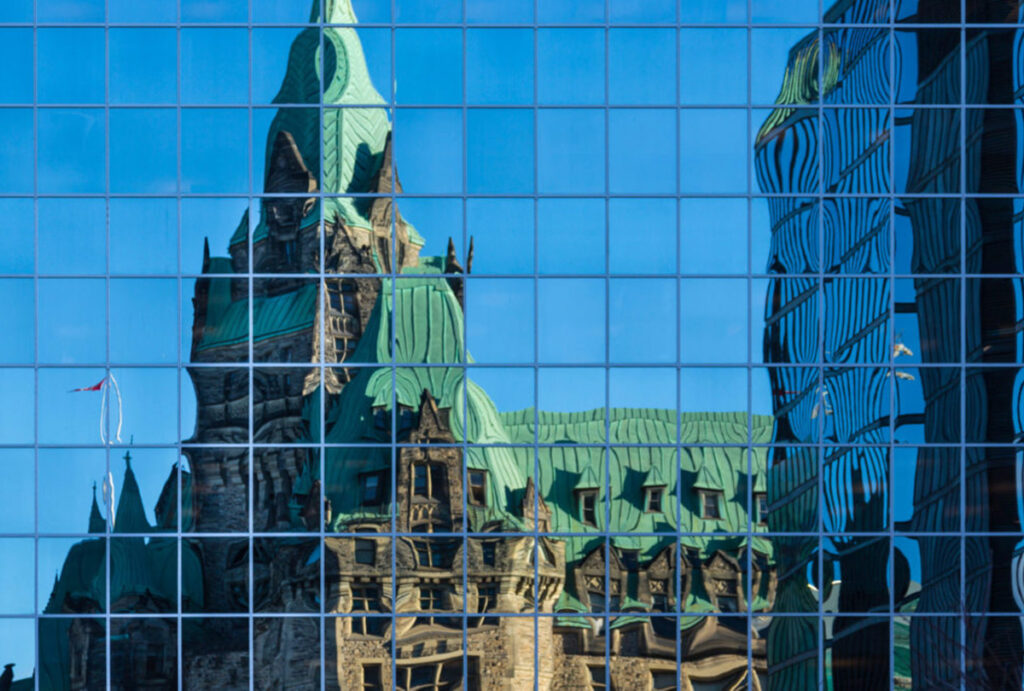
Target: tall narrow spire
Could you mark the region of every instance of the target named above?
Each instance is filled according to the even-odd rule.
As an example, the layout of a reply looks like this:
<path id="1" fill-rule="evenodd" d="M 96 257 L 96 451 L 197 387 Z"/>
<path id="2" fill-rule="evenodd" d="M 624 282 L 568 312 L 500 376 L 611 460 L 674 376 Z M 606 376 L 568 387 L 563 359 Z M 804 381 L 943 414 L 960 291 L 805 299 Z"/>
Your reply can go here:
<path id="1" fill-rule="evenodd" d="M 130 452 L 126 452 L 124 457 L 125 463 L 125 471 L 120 495 L 115 516 L 114 532 L 121 533 L 149 533 L 152 529 L 147 519 L 139 488 L 130 464 L 131 459 Z"/>
<path id="2" fill-rule="evenodd" d="M 89 533 L 106 533 L 106 521 L 100 512 L 96 495 L 96 484 L 94 481 L 93 486 L 93 492 L 92 503 L 89 520 Z"/>
<path id="3" fill-rule="evenodd" d="M 357 22 L 356 16 L 350 0 L 314 0 L 311 12 L 311 21 L 315 22 L 319 21 L 321 2 L 323 3 L 325 11 L 323 16 L 327 17 L 324 23 L 333 24 L 353 24 Z"/>
<path id="4" fill-rule="evenodd" d="M 368 193 L 382 162 L 384 148 L 390 128 L 385 101 L 372 83 L 359 36 L 352 26 L 327 26 L 321 32 L 313 27 L 299 34 L 291 48 L 287 70 L 275 103 L 341 105 L 358 106 L 347 108 L 326 108 L 321 111 L 316 108 L 282 108 L 276 115 L 268 133 L 266 180 L 275 145 L 281 132 L 287 132 L 294 141 L 297 152 L 325 194 Z M 315 0 L 310 14 L 313 22 L 325 17 L 328 24 L 353 24 L 357 21 L 350 0 Z M 370 227 L 364 211 L 356 208 L 350 199 L 333 197 L 324 201 L 324 218 L 330 222 L 338 215 L 351 226 Z M 319 9 L 323 1 L 323 15 Z"/>

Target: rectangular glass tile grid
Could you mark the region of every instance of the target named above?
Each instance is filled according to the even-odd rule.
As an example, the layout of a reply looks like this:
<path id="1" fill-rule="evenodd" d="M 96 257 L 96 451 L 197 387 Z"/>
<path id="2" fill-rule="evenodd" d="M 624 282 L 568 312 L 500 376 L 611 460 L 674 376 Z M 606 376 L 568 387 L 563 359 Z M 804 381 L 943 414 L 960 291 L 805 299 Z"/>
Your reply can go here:
<path id="1" fill-rule="evenodd" d="M 103 689 L 615 690 L 1020 689 L 1024 681 L 1022 488 L 1024 269 L 1024 13 L 1010 0 L 7 0 L 0 4 L 0 317 L 0 473 L 8 500 L 0 518 L 0 691 Z"/>

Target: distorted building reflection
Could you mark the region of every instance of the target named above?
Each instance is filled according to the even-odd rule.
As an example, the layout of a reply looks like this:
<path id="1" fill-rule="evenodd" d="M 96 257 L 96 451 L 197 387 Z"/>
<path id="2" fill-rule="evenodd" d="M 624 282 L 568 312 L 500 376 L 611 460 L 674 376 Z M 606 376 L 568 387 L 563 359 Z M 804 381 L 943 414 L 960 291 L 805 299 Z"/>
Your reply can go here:
<path id="1" fill-rule="evenodd" d="M 764 631 L 776 594 L 775 557 L 766 522 L 766 449 L 772 433 L 772 417 L 653 408 L 499 412 L 488 393 L 469 377 L 463 294 L 474 256 L 451 242 L 445 256 L 420 256 L 425 240 L 397 210 L 391 195 L 402 191 L 392 160 L 391 128 L 383 100 L 370 82 L 358 34 L 351 26 L 304 30 L 294 41 L 278 104 L 318 103 L 322 65 L 324 108 L 281 107 L 269 128 L 263 200 L 243 217 L 222 258 L 203 247 L 203 274 L 195 283 L 189 375 L 196 393 L 196 432 L 182 443 L 188 470 L 173 470 L 157 513 L 160 529 L 124 512 L 142 510 L 138 492 L 121 498 L 111 537 L 84 541 L 73 548 L 52 596 L 51 614 L 102 613 L 102 553 L 110 542 L 112 570 L 130 575 L 111 580 L 110 604 L 130 616 L 106 632 L 103 618 L 43 618 L 41 667 L 52 688 L 168 688 L 181 681 L 185 688 L 397 689 L 757 688 L 766 669 Z M 163 536 L 133 537 L 127 557 L 112 547 L 120 531 L 146 533 L 181 529 L 181 594 Z M 348 0 L 325 3 L 328 23 L 355 23 Z"/>
<path id="2" fill-rule="evenodd" d="M 1019 202 L 1009 196 L 960 197 L 960 193 L 1010 196 L 1019 190 L 1018 116 L 1006 107 L 1018 101 L 1020 38 L 1018 29 L 968 29 L 963 46 L 959 29 L 855 26 L 888 21 L 889 3 L 857 0 L 833 4 L 825 20 L 841 25 L 813 32 L 792 48 L 778 102 L 756 135 L 756 174 L 762 192 L 783 195 L 769 199 L 772 233 L 764 345 L 777 421 L 769 474 L 770 529 L 774 532 L 825 532 L 825 539 L 793 537 L 775 541 L 780 577 L 776 606 L 793 613 L 830 613 L 821 632 L 815 617 L 778 617 L 768 632 L 769 687 L 780 689 L 817 687 L 820 667 L 838 689 L 898 687 L 929 688 L 1016 688 L 1021 684 L 1021 629 L 1016 617 L 983 614 L 1018 612 L 1015 550 L 1020 526 L 1015 444 L 1020 434 L 1018 366 L 1020 359 Z M 957 3 L 921 1 L 895 10 L 908 22 L 937 23 L 960 21 Z M 968 21 L 1009 21 L 1016 15 L 1006 2 L 968 2 Z M 889 443 L 922 445 L 910 463 L 897 463 Z M 893 507 L 913 493 L 911 514 L 894 516 Z M 994 108 L 958 108 L 961 98 L 969 104 L 993 104 Z M 824 636 L 825 660 L 818 660 L 819 636 Z M 980 534 L 961 542 L 960 531 Z"/>

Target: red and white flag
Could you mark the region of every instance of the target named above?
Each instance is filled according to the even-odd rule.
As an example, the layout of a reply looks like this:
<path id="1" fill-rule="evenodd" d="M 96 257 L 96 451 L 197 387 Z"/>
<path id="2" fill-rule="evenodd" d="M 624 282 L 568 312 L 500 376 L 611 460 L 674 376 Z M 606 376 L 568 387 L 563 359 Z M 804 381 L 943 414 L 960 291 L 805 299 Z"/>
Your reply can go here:
<path id="1" fill-rule="evenodd" d="M 106 413 L 110 398 L 110 391 L 113 390 L 117 400 L 117 420 L 114 438 L 117 442 L 121 442 L 121 432 L 123 419 L 121 394 L 115 377 L 112 372 L 92 386 L 72 389 L 68 392 L 84 392 L 101 391 L 101 400 L 99 426 L 101 440 L 104 444 L 111 443 L 107 438 Z"/>
<path id="2" fill-rule="evenodd" d="M 105 377 L 96 384 L 89 387 L 77 388 L 71 390 L 68 392 L 100 391 L 103 387 L 105 383 L 107 378 Z"/>

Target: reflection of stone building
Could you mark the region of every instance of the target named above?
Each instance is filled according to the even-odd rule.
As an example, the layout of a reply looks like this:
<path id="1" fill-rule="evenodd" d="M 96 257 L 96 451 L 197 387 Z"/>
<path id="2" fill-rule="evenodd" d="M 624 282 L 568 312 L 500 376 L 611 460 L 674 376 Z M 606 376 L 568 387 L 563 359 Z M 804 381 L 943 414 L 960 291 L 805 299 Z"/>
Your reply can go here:
<path id="1" fill-rule="evenodd" d="M 454 245 L 445 257 L 419 257 L 423 241 L 385 196 L 401 189 L 391 165 L 390 128 L 383 102 L 370 83 L 357 35 L 351 27 L 324 29 L 323 122 L 317 108 L 281 107 L 269 133 L 265 193 L 258 216 L 244 218 L 229 247 L 230 258 L 204 256 L 204 275 L 196 282 L 190 375 L 197 395 L 196 433 L 187 441 L 182 551 L 201 559 L 201 578 L 182 602 L 182 681 L 187 688 L 247 688 L 252 644 L 253 687 L 375 689 L 528 689 L 623 688 L 737 688 L 764 671 L 763 619 L 747 613 L 768 611 L 775 595 L 773 546 L 764 539 L 765 453 L 748 445 L 769 441 L 772 420 L 736 414 L 686 414 L 650 409 L 499 413 L 487 393 L 468 377 L 462 296 L 472 254 L 461 264 Z M 317 104 L 320 33 L 309 29 L 294 44 L 278 104 Z M 327 2 L 331 22 L 355 21 L 347 1 Z M 134 667 L 113 687 L 159 681 Z"/>
<path id="2" fill-rule="evenodd" d="M 825 640 L 836 689 L 889 686 L 891 675 L 888 623 L 869 612 L 951 613 L 952 617 L 910 617 L 910 669 L 900 671 L 915 688 L 953 687 L 977 679 L 979 689 L 1020 687 L 1021 635 L 1019 622 L 1009 617 L 967 617 L 965 639 L 959 634 L 965 608 L 968 612 L 1014 612 L 1010 568 L 1016 538 L 989 535 L 960 540 L 955 533 L 1019 532 L 1013 448 L 967 448 L 962 466 L 960 447 L 920 448 L 914 472 L 914 517 L 897 525 L 897 545 L 889 545 L 889 474 L 894 472 L 888 436 L 930 444 L 1014 443 L 1019 427 L 1015 368 L 983 366 L 1019 362 L 1016 278 L 946 279 L 950 273 L 1010 275 L 1017 271 L 1013 199 L 959 197 L 960 191 L 1013 194 L 1018 190 L 1015 116 L 1008 110 L 959 109 L 962 88 L 967 104 L 1015 102 L 1014 66 L 1019 52 L 1017 30 L 969 30 L 962 60 L 959 29 L 917 29 L 891 33 L 883 26 L 856 26 L 888 16 L 889 3 L 863 0 L 834 3 L 825 20 L 843 25 L 813 33 L 793 48 L 778 103 L 757 136 L 758 179 L 763 192 L 788 194 L 771 200 L 772 248 L 765 337 L 766 360 L 785 366 L 770 369 L 779 442 L 825 444 L 819 467 L 816 449 L 795 447 L 775 450 L 769 475 L 773 531 L 816 531 L 819 511 L 825 531 L 877 533 L 827 540 L 821 555 L 815 539 L 781 538 L 774 541 L 780 572 L 792 574 L 780 582 L 777 607 L 788 612 L 817 613 L 818 602 L 808 587 L 807 566 L 821 556 L 826 588 L 833 577 L 842 582 L 836 602 L 841 613 Z M 768 633 L 772 688 L 797 688 L 817 685 L 817 639 L 813 618 L 779 620 Z M 941 24 L 960 21 L 958 3 L 918 1 L 914 22 Z M 967 2 L 968 21 L 1006 21 L 1007 2 Z M 921 591 L 910 591 L 910 561 L 918 563 Z M 888 272 L 925 274 L 891 283 Z M 890 122 L 889 88 L 900 89 Z M 824 359 L 824 368 L 800 367 Z M 891 209 L 888 194 L 902 194 Z"/>
<path id="3" fill-rule="evenodd" d="M 129 613 L 147 617 L 112 618 L 109 645 L 112 689 L 135 688 L 129 679 L 147 688 L 167 688 L 177 686 L 177 625 L 174 617 L 178 601 L 178 541 L 172 537 L 146 537 L 176 529 L 179 473 L 173 468 L 155 507 L 156 526 L 149 524 L 128 454 L 122 488 L 109 540 L 102 537 L 108 528 L 94 498 L 87 529 L 98 537 L 80 542 L 72 546 L 51 592 L 44 615 L 103 614 L 109 598 L 109 611 L 114 615 Z M 107 637 L 103 618 L 65 616 L 40 619 L 40 689 L 89 689 L 106 688 Z M 181 543 L 181 601 L 184 608 L 203 607 L 202 567 L 199 553 L 187 542 Z M 189 506 L 189 473 L 183 472 L 182 506 Z"/>

